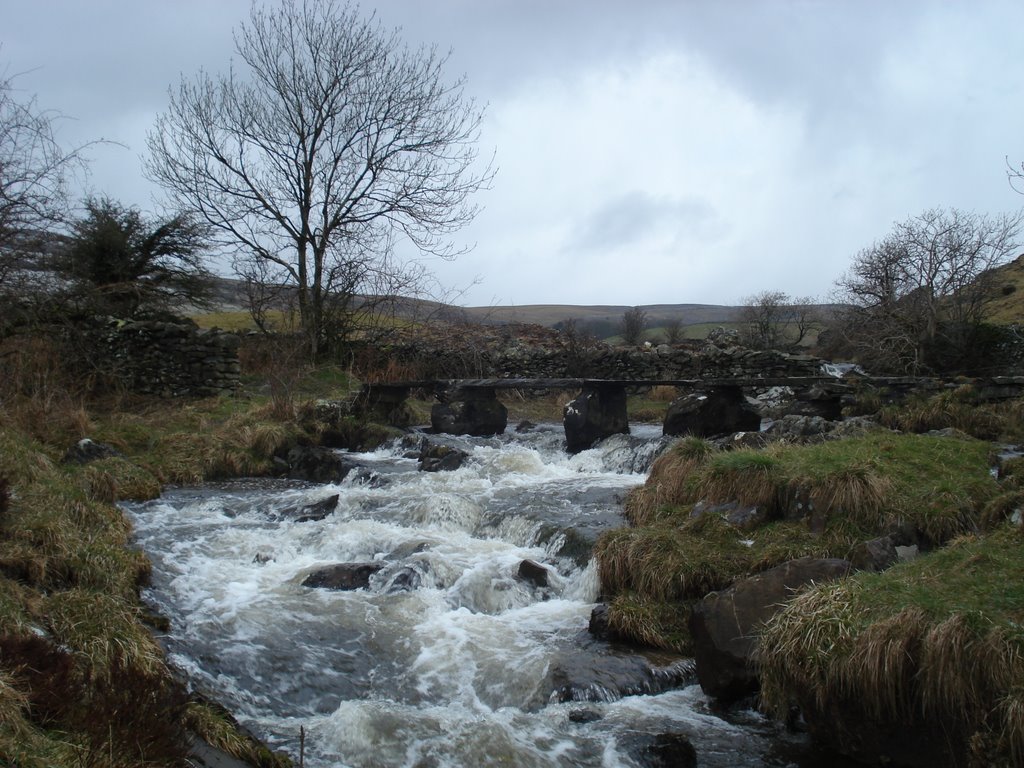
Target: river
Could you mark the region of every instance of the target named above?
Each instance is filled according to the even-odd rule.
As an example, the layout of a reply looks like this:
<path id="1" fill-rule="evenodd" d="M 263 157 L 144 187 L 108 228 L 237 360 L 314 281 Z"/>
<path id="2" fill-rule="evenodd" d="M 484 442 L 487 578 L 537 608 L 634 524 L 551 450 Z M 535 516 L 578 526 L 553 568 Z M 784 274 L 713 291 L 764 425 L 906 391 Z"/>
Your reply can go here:
<path id="1" fill-rule="evenodd" d="M 674 733 L 689 738 L 703 767 L 812 765 L 799 741 L 751 710 L 717 714 L 694 681 L 690 661 L 667 654 L 644 653 L 596 640 L 586 630 L 599 587 L 587 550 L 599 531 L 622 525 L 621 498 L 640 482 L 660 444 L 659 430 L 640 428 L 575 456 L 565 455 L 561 426 L 546 426 L 491 438 L 429 437 L 469 453 L 463 467 L 451 472 L 421 472 L 406 443 L 395 443 L 374 452 L 348 455 L 360 466 L 340 483 L 327 485 L 275 480 L 244 480 L 193 488 L 170 488 L 156 501 L 127 505 L 138 541 L 153 562 L 153 580 L 144 597 L 171 621 L 165 641 L 172 663 L 185 672 L 192 686 L 223 704 L 249 729 L 298 761 L 300 727 L 306 731 L 305 766 L 316 767 L 642 766 L 654 764 L 650 746 Z M 310 572 L 336 563 L 370 563 L 380 567 L 364 590 L 334 591 L 301 585 Z M 547 583 L 518 576 L 524 559 L 547 567 Z M 299 521 L 304 509 L 323 501 L 334 511 L 322 519 Z"/>

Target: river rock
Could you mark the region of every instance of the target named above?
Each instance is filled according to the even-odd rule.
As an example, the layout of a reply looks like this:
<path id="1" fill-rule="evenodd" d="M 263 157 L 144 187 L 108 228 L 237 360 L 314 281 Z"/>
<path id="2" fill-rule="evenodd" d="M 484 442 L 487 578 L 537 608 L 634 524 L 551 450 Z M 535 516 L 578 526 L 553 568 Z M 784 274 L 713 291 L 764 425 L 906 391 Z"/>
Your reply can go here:
<path id="1" fill-rule="evenodd" d="M 664 733 L 649 737 L 639 736 L 635 737 L 635 742 L 630 751 L 643 768 L 694 768 L 698 765 L 697 754 L 690 740 L 686 735 L 678 733 Z"/>
<path id="2" fill-rule="evenodd" d="M 821 583 L 846 576 L 851 570 L 851 562 L 841 559 L 822 559 L 803 557 L 738 582 L 727 590 L 709 595 L 695 605 L 690 618 L 690 629 L 694 644 L 698 681 L 707 695 L 727 701 L 733 701 L 756 691 L 758 682 L 752 659 L 756 646 L 756 632 L 758 627 L 774 615 L 798 588 L 810 582 Z"/>
<path id="3" fill-rule="evenodd" d="M 715 387 L 699 392 L 693 392 L 676 399 L 668 406 L 663 425 L 663 434 L 668 435 L 683 435 L 690 434 L 703 437 L 708 437 L 739 432 L 758 432 L 762 417 L 747 401 L 740 387 Z"/>
<path id="4" fill-rule="evenodd" d="M 517 572 L 517 576 L 520 580 L 525 581 L 539 588 L 545 588 L 549 586 L 549 578 L 550 572 L 548 568 L 532 560 L 527 559 L 520 562 Z"/>
<path id="5" fill-rule="evenodd" d="M 343 563 L 319 569 L 309 574 L 302 582 L 302 586 L 347 591 L 359 589 L 367 587 L 372 576 L 384 567 L 384 563 L 376 562 L 365 562 L 363 563 Z"/>
<path id="6" fill-rule="evenodd" d="M 304 506 L 298 510 L 298 514 L 295 518 L 295 522 L 301 523 L 306 522 L 321 521 L 334 512 L 340 498 L 340 494 L 335 494 L 320 501 Z"/>
<path id="7" fill-rule="evenodd" d="M 289 478 L 321 483 L 331 483 L 340 482 L 356 465 L 346 459 L 339 453 L 332 449 L 319 446 L 295 446 L 289 450 L 287 456 L 288 473 Z"/>
<path id="8" fill-rule="evenodd" d="M 93 440 L 89 438 L 83 438 L 66 451 L 62 459 L 63 463 L 84 464 L 103 459 L 123 456 L 120 452 L 111 446 Z"/>
<path id="9" fill-rule="evenodd" d="M 466 452 L 446 445 L 426 443 L 422 448 L 418 458 L 420 471 L 432 472 L 445 471 L 453 471 L 459 469 L 468 456 Z"/>
<path id="10" fill-rule="evenodd" d="M 551 687 L 550 699 L 559 702 L 579 701 L 602 702 L 613 701 L 626 696 L 654 694 L 682 686 L 693 681 L 693 665 L 689 659 L 673 661 L 663 666 L 656 665 L 643 656 L 619 652 L 597 643 L 583 634 L 576 649 L 553 660 L 549 680 Z"/>

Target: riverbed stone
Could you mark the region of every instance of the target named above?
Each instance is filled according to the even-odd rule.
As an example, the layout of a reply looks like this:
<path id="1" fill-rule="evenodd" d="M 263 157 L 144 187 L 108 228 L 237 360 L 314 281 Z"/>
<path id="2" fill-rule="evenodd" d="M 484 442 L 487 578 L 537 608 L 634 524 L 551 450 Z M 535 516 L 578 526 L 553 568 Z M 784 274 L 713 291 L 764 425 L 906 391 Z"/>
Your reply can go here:
<path id="1" fill-rule="evenodd" d="M 419 470 L 427 472 L 452 471 L 459 469 L 468 457 L 467 452 L 442 444 L 425 443 L 419 454 Z"/>
<path id="2" fill-rule="evenodd" d="M 342 563 L 312 571 L 302 582 L 302 586 L 332 590 L 347 591 L 365 588 L 369 585 L 370 578 L 384 567 L 384 563 L 378 562 L 358 562 L 354 563 Z"/>
<path id="3" fill-rule="evenodd" d="M 694 606 L 690 619 L 690 629 L 694 644 L 698 681 L 706 694 L 724 701 L 734 701 L 758 690 L 758 681 L 753 662 L 758 627 L 773 616 L 799 588 L 811 582 L 820 583 L 847 576 L 851 569 L 850 561 L 842 559 L 823 559 L 804 557 L 737 582 L 727 590 L 710 594 Z"/>
<path id="4" fill-rule="evenodd" d="M 545 588 L 549 586 L 549 580 L 550 572 L 548 568 L 532 560 L 526 559 L 521 561 L 517 570 L 517 578 L 539 588 Z"/>
<path id="5" fill-rule="evenodd" d="M 333 494 L 333 495 L 319 501 L 301 507 L 295 517 L 295 522 L 299 523 L 321 521 L 334 512 L 340 498 L 340 494 Z"/>
<path id="6" fill-rule="evenodd" d="M 295 446 L 288 451 L 286 460 L 288 468 L 287 474 L 289 478 L 321 483 L 334 483 L 342 481 L 356 465 L 343 457 L 340 453 L 333 449 L 313 445 L 308 446 Z"/>

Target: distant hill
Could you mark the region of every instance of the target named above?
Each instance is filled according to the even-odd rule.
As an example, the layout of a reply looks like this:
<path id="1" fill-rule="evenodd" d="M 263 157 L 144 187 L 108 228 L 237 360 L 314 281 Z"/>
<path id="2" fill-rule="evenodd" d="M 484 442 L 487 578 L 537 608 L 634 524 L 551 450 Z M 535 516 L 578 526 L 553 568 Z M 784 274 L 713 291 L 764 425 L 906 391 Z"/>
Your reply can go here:
<path id="1" fill-rule="evenodd" d="M 992 289 L 992 298 L 988 308 L 988 320 L 993 323 L 1001 325 L 1008 325 L 1014 323 L 1024 323 L 1024 253 L 1015 260 L 993 270 Z"/>

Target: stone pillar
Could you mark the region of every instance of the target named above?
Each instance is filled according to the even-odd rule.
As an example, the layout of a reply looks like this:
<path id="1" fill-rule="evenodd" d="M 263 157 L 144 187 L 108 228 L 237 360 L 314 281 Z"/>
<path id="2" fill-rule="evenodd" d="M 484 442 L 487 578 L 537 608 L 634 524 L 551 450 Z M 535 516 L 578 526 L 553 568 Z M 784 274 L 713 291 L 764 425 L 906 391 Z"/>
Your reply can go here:
<path id="1" fill-rule="evenodd" d="M 761 418 L 754 408 L 747 403 L 741 386 L 718 386 L 690 393 L 673 401 L 667 409 L 663 426 L 663 435 L 680 435 L 689 434 L 706 437 L 728 434 L 740 431 L 759 431 Z"/>
<path id="2" fill-rule="evenodd" d="M 370 420 L 397 427 L 407 427 L 411 422 L 410 412 L 405 403 L 411 389 L 407 386 L 398 386 L 386 384 L 365 384 L 355 402 L 355 408 L 365 415 Z"/>
<path id="3" fill-rule="evenodd" d="M 503 433 L 507 425 L 507 408 L 497 399 L 495 387 L 457 387 L 438 391 L 438 398 L 442 401 L 432 406 L 431 417 L 432 430 L 437 433 L 442 433 L 478 436 L 489 436 Z"/>
<path id="4" fill-rule="evenodd" d="M 577 398 L 564 407 L 563 421 L 566 436 L 567 450 L 571 453 L 577 453 L 591 447 L 597 442 L 614 434 L 629 434 L 625 387 L 620 385 L 594 386 L 586 386 Z"/>

